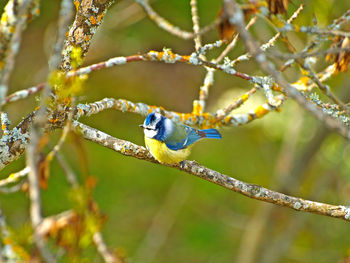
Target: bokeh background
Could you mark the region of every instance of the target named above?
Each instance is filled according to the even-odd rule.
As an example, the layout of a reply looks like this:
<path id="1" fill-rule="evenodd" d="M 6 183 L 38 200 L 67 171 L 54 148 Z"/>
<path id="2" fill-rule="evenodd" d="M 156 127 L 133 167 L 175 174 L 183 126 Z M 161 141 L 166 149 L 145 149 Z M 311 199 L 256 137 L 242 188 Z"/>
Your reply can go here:
<path id="1" fill-rule="evenodd" d="M 312 214 L 302 213 L 253 200 L 176 170 L 121 155 L 85 140 L 77 148 L 74 135 L 69 137 L 61 152 L 81 181 L 86 173 L 98 180 L 93 195 L 101 211 L 108 217 L 102 232 L 108 245 L 129 262 L 297 262 L 343 262 L 350 254 L 350 222 Z M 196 145 L 190 158 L 208 167 L 238 179 L 300 197 L 335 204 L 350 205 L 350 145 L 343 138 L 328 131 L 316 120 L 292 101 L 287 101 L 279 113 L 274 112 L 248 125 L 220 129 L 224 139 L 201 142 Z M 91 73 L 78 102 L 92 102 L 106 97 L 121 98 L 153 105 L 160 105 L 170 110 L 188 112 L 192 110 L 192 101 L 196 99 L 205 74 L 205 69 L 182 64 L 172 64 L 137 62 Z M 121 0 L 111 8 L 93 41 L 84 66 L 116 56 L 125 56 L 168 47 L 179 54 L 190 54 L 194 48 L 192 40 L 181 40 L 157 27 L 133 0 Z M 60 0 L 41 1 L 41 15 L 31 23 L 25 32 L 10 88 L 10 93 L 46 81 L 47 62 L 55 36 Z M 82 122 L 119 138 L 143 145 L 143 132 L 137 125 L 143 122 L 143 116 L 110 110 L 80 120 Z M 42 194 L 44 217 L 72 208 L 71 191 L 61 168 L 55 159 L 52 163 L 48 187 Z M 6 221 L 26 248 L 26 233 L 30 232 L 28 195 L 22 192 L 0 195 L 0 201 Z M 251 88 L 251 83 L 217 71 L 214 86 L 210 91 L 209 110 L 213 111 L 228 104 L 237 96 Z M 310 26 L 315 15 L 321 28 L 350 8 L 350 1 L 318 1 L 305 1 L 305 9 L 295 23 Z M 189 31 L 192 27 L 189 0 L 155 0 L 150 3 L 161 15 L 173 23 Z M 5 107 L 14 126 L 38 105 L 36 97 L 31 97 Z M 209 24 L 216 18 L 222 2 L 198 0 L 201 26 Z M 327 82 L 335 93 L 344 98 L 349 92 L 349 73 L 337 75 Z M 275 34 L 274 28 L 261 16 L 252 31 L 262 44 Z M 102 262 L 92 244 L 87 244 L 80 262 Z M 23 157 L 1 171 L 0 179 L 23 168 L 26 162 Z M 291 40 L 300 51 L 312 38 L 303 34 L 288 34 Z M 264 101 L 263 95 L 258 93 L 236 112 L 246 112 Z M 239 64 L 238 70 L 252 75 L 262 74 L 254 62 Z M 290 68 L 284 75 L 290 80 L 296 80 L 301 75 L 296 68 Z M 203 43 L 216 41 L 218 34 L 215 29 L 203 37 Z M 234 57 L 245 52 L 240 42 L 229 56 Z M 293 0 L 289 6 L 288 15 L 298 8 L 301 0 Z M 314 65 L 317 70 L 327 65 L 322 58 Z M 52 144 L 58 138 L 60 131 L 55 131 L 52 136 Z M 275 48 L 285 53 L 285 47 L 279 43 Z M 219 51 L 213 51 L 208 57 L 216 56 Z M 6 1 L 0 1 L 2 11 Z M 64 256 L 61 262 L 70 262 Z"/>

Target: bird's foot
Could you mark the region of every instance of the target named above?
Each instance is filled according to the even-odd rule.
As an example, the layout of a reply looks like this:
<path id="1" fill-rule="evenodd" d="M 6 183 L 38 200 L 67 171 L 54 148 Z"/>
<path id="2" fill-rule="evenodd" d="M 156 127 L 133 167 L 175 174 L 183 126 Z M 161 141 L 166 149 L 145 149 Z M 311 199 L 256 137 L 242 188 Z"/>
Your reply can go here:
<path id="1" fill-rule="evenodd" d="M 179 163 L 180 164 L 180 168 L 183 169 L 184 169 L 185 165 L 185 161 L 184 160 Z"/>

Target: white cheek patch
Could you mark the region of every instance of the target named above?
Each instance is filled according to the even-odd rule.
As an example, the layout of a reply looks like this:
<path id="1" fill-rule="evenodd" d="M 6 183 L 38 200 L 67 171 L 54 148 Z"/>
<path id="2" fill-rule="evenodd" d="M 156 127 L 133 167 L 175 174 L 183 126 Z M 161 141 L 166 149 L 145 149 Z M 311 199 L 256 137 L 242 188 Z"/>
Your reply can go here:
<path id="1" fill-rule="evenodd" d="M 152 138 L 157 135 L 157 131 L 156 130 L 144 129 L 144 133 L 147 138 Z"/>

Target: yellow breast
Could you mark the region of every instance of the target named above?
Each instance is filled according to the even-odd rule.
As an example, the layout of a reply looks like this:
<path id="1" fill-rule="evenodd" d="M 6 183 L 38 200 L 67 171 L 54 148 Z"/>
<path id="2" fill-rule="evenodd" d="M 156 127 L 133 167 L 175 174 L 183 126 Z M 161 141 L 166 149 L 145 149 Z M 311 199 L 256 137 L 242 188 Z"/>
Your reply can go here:
<path id="1" fill-rule="evenodd" d="M 167 163 L 171 164 L 178 163 L 186 159 L 190 153 L 190 149 L 188 148 L 183 149 L 175 151 L 168 148 L 165 143 L 154 139 L 152 139 L 145 137 L 145 143 L 147 148 L 151 153 L 155 159 L 162 163 Z"/>

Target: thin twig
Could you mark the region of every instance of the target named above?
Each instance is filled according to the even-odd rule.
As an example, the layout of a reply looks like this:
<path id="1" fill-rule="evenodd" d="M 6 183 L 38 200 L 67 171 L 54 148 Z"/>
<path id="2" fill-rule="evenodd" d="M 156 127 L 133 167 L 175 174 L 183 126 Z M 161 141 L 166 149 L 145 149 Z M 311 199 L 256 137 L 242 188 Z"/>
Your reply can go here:
<path id="1" fill-rule="evenodd" d="M 5 98 L 5 100 L 2 105 L 6 104 L 7 103 L 14 102 L 23 99 L 27 98 L 30 95 L 35 94 L 39 92 L 44 88 L 45 84 L 46 83 L 42 83 L 35 86 L 31 87 L 27 89 L 22 89 L 24 90 L 17 91 L 9 95 Z"/>
<path id="2" fill-rule="evenodd" d="M 64 45 L 65 35 L 68 29 L 69 24 L 71 21 L 73 14 L 73 1 L 69 0 L 62 0 L 60 10 L 58 24 L 58 30 L 56 40 L 51 56 L 49 60 L 49 68 L 50 72 L 53 70 L 58 69 L 61 59 L 61 52 L 63 48 Z"/>
<path id="3" fill-rule="evenodd" d="M 106 244 L 100 231 L 96 231 L 93 235 L 93 241 L 99 253 L 103 258 L 106 263 L 121 263 L 122 261 L 112 253 L 109 250 Z"/>
<path id="4" fill-rule="evenodd" d="M 30 172 L 30 168 L 29 167 L 25 167 L 25 168 L 15 173 L 11 173 L 7 178 L 0 180 L 0 187 L 3 187 L 17 182 L 21 179 L 25 177 Z"/>
<path id="5" fill-rule="evenodd" d="M 38 233 L 37 228 L 42 221 L 40 192 L 39 181 L 38 169 L 37 165 L 38 161 L 37 147 L 39 138 L 37 133 L 35 129 L 31 129 L 31 141 L 27 148 L 26 161 L 28 166 L 30 170 L 28 176 L 29 185 L 30 209 L 30 215 L 32 226 L 34 230 L 34 241 L 38 248 L 42 257 L 44 258 L 46 262 L 51 263 L 56 262 L 55 258 L 47 248 L 45 241 L 42 236 Z"/>
<path id="6" fill-rule="evenodd" d="M 194 36 L 195 50 L 198 51 L 202 45 L 201 44 L 201 37 L 199 33 L 200 29 L 198 12 L 197 5 L 197 0 L 190 0 L 191 10 L 191 14 L 193 25 L 193 32 Z"/>

